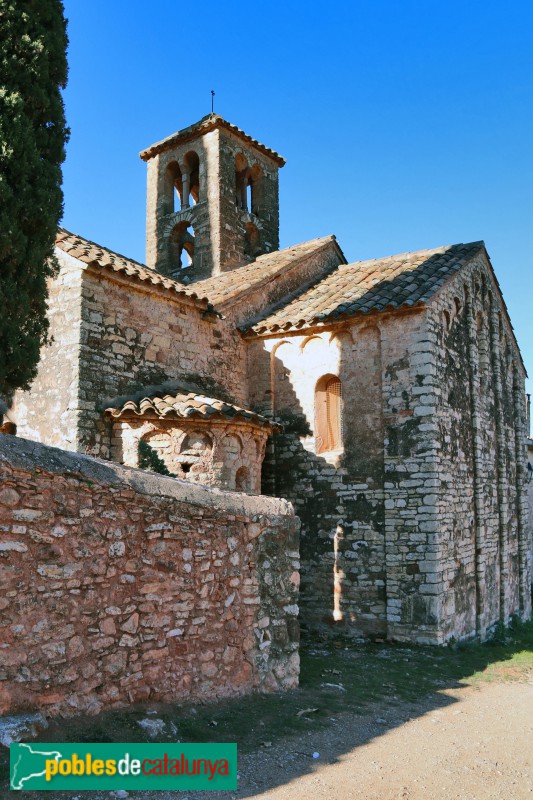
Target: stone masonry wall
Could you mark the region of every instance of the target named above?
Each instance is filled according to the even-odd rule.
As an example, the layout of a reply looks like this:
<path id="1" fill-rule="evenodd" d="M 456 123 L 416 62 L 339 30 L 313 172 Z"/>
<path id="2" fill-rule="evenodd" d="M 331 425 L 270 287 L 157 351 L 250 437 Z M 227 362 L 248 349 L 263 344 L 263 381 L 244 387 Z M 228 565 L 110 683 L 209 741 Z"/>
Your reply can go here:
<path id="1" fill-rule="evenodd" d="M 218 175 L 220 198 L 220 271 L 224 271 L 238 264 L 254 258 L 263 253 L 275 252 L 279 247 L 279 192 L 278 165 L 262 153 L 258 151 L 227 130 L 221 129 L 219 133 L 219 171 Z M 248 211 L 239 209 L 236 204 L 236 158 L 239 154 L 243 157 L 249 169 L 258 169 L 260 174 L 257 190 L 253 199 L 254 207 Z M 247 253 L 246 238 L 246 226 L 253 226 L 257 232 L 257 241 L 253 253 Z"/>
<path id="2" fill-rule="evenodd" d="M 384 514 L 385 522 L 387 630 L 389 638 L 437 644 L 442 642 L 436 610 L 433 583 L 433 570 L 438 567 L 438 549 L 433 528 L 435 516 L 435 486 L 438 479 L 435 457 L 435 434 L 430 396 L 431 364 L 434 357 L 432 344 L 428 339 L 426 314 L 420 311 L 389 315 L 380 326 L 382 333 L 382 368 L 384 428 Z"/>
<path id="3" fill-rule="evenodd" d="M 493 286 L 489 326 L 501 325 L 495 337 L 460 322 L 448 332 L 445 312 L 451 316 L 458 288 L 452 283 L 433 300 L 427 312 L 423 308 L 381 315 L 332 328 L 249 341 L 249 364 L 254 376 L 252 406 L 285 424 L 284 433 L 272 439 L 263 468 L 265 492 L 291 499 L 302 522 L 302 558 L 301 619 L 307 627 L 324 629 L 324 624 L 353 633 L 439 644 L 452 638 L 484 637 L 499 618 L 507 622 L 512 614 L 530 615 L 527 523 L 524 485 L 523 372 L 501 302 Z M 314 438 L 314 392 L 319 377 L 333 373 L 342 381 L 344 442 L 341 451 L 316 454 Z M 485 380 L 481 386 L 470 353 L 480 353 Z M 485 288 L 478 290 L 488 298 L 489 271 L 485 264 Z M 460 280 L 475 280 L 463 270 Z"/>
<path id="4" fill-rule="evenodd" d="M 0 601 L 0 713 L 40 708 L 51 714 L 96 713 L 101 709 L 146 700 L 176 701 L 191 698 L 210 699 L 249 691 L 287 689 L 298 683 L 298 523 L 286 501 L 232 494 L 99 461 L 10 436 L 0 435 L 0 572 L 3 592 Z"/>
<path id="5" fill-rule="evenodd" d="M 184 276 L 196 278 L 207 277 L 212 274 L 219 244 L 219 235 L 217 227 L 219 212 L 218 194 L 215 190 L 218 171 L 218 131 L 212 131 L 193 142 L 189 142 L 163 152 L 148 161 L 147 170 L 146 262 L 149 267 L 179 279 L 179 271 L 170 246 L 170 235 L 178 223 L 189 224 L 188 232 L 194 236 L 194 255 L 192 267 L 182 271 Z M 168 166 L 177 163 L 184 168 L 184 160 L 192 152 L 199 158 L 199 195 L 197 204 L 174 210 L 175 191 L 167 171 Z M 211 178 L 208 184 L 207 175 Z"/>
<path id="6" fill-rule="evenodd" d="M 249 361 L 254 371 L 254 406 L 283 423 L 284 431 L 270 440 L 263 468 L 264 492 L 291 499 L 302 522 L 301 546 L 302 558 L 301 621 L 309 629 L 324 631 L 334 627 L 352 635 L 382 636 L 386 633 L 384 512 L 383 507 L 383 421 L 381 411 L 381 348 L 379 336 L 374 326 L 366 324 L 333 331 L 307 331 L 302 335 L 250 341 Z M 320 377 L 335 374 L 342 381 L 344 429 L 344 446 L 340 452 L 315 454 L 314 417 L 315 386 Z"/>
<path id="7" fill-rule="evenodd" d="M 279 301 L 299 289 L 304 285 L 312 282 L 345 260 L 335 240 L 331 240 L 322 247 L 295 260 L 282 271 L 277 274 L 275 280 L 268 277 L 263 281 L 254 280 L 244 293 L 236 298 L 232 297 L 225 303 L 220 301 L 216 303 L 216 308 L 237 326 L 249 324 L 254 318 L 265 313 L 265 309 L 274 305 Z"/>
<path id="8" fill-rule="evenodd" d="M 261 494 L 261 466 L 265 451 L 268 429 L 255 425 L 211 419 L 207 422 L 148 419 L 133 417 L 113 421 L 112 460 L 130 466 L 139 466 L 139 440 L 146 441 L 162 460 L 170 472 L 180 478 L 205 485 L 217 486 L 230 490 L 245 491 L 252 494 Z"/>
<path id="9" fill-rule="evenodd" d="M 205 318 L 197 308 L 183 304 L 169 296 L 128 284 L 127 288 L 99 273 L 89 270 L 84 273 L 80 362 L 80 406 L 84 409 L 80 419 L 79 450 L 90 449 L 93 454 L 108 459 L 111 429 L 101 418 L 107 401 L 146 387 L 193 376 L 205 380 L 205 393 L 216 397 L 224 394 L 242 406 L 247 406 L 247 391 L 245 346 L 239 333 L 226 321 L 215 317 Z"/>
<path id="10" fill-rule="evenodd" d="M 414 605 L 413 573 L 421 573 L 415 562 L 423 560 L 428 546 L 426 533 L 417 531 L 417 514 L 428 488 L 419 494 L 412 491 L 410 472 L 419 471 L 424 475 L 421 486 L 434 475 L 426 476 L 426 433 L 423 416 L 415 415 L 414 408 L 419 405 L 420 385 L 415 378 L 419 350 L 425 338 L 424 315 L 418 311 L 397 315 L 385 314 L 326 331 L 306 331 L 304 335 L 250 342 L 249 360 L 257 374 L 257 364 L 264 364 L 254 382 L 257 406 L 265 413 L 269 409 L 285 426 L 284 434 L 273 438 L 263 469 L 266 491 L 290 498 L 302 520 L 302 560 L 301 619 L 308 628 L 325 630 L 328 626 L 352 635 L 390 636 L 401 613 L 409 628 L 408 638 L 427 640 L 426 625 L 434 626 L 423 598 Z M 343 412 L 343 446 L 340 452 L 316 454 L 314 435 L 315 387 L 320 377 L 335 374 L 342 382 Z M 407 601 L 401 596 L 406 575 L 409 588 Z"/>
<path id="11" fill-rule="evenodd" d="M 529 567 L 531 571 L 531 582 L 533 585 L 533 480 L 530 480 L 527 487 L 528 522 L 530 542 L 529 553 Z M 533 440 L 529 439 L 528 450 L 528 462 L 533 468 Z"/>
<path id="12" fill-rule="evenodd" d="M 279 206 L 278 165 L 269 158 L 228 131 L 216 129 L 155 155 L 147 164 L 147 265 L 163 273 L 180 279 L 197 280 L 218 274 L 261 253 L 276 251 L 279 246 Z M 192 152 L 199 160 L 199 195 L 197 203 L 174 210 L 174 192 L 167 169 L 177 163 L 185 172 L 187 158 Z M 242 210 L 236 204 L 236 156 L 243 155 L 248 168 L 261 171 L 254 201 L 254 209 Z M 192 267 L 175 272 L 178 267 L 169 244 L 173 229 L 180 224 L 188 227 L 189 233 L 194 234 L 194 254 Z M 246 236 L 247 226 L 255 229 L 257 237 L 253 253 L 247 252 Z"/>
<path id="13" fill-rule="evenodd" d="M 437 461 L 439 468 L 437 515 L 440 544 L 441 572 L 436 576 L 435 590 L 440 596 L 439 615 L 444 636 L 460 639 L 476 634 L 483 637 L 498 620 L 507 623 L 514 613 L 526 618 L 531 614 L 529 547 L 526 516 L 524 373 L 509 324 L 484 256 L 479 256 L 458 278 L 442 290 L 431 307 L 429 333 L 436 345 L 434 369 L 434 391 L 437 414 Z"/>
<path id="14" fill-rule="evenodd" d="M 76 449 L 78 420 L 80 410 L 79 401 L 79 381 L 78 362 L 81 310 L 81 271 L 79 262 L 60 251 L 55 251 L 60 263 L 60 274 L 49 283 L 49 313 L 51 344 L 43 347 L 37 376 L 28 392 L 16 391 L 9 417 L 16 423 L 19 435 L 68 449 Z"/>

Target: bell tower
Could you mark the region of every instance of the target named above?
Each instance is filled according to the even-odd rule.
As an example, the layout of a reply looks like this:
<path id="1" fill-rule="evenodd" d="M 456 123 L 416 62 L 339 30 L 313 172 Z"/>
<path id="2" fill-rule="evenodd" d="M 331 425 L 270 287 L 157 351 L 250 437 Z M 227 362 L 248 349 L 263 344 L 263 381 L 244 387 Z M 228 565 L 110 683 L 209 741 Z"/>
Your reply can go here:
<path id="1" fill-rule="evenodd" d="M 279 248 L 279 194 L 278 171 L 286 162 L 283 158 L 216 114 L 210 114 L 198 122 L 153 145 L 139 154 L 147 164 L 147 229 L 146 264 L 161 273 L 186 283 L 217 275 Z"/>

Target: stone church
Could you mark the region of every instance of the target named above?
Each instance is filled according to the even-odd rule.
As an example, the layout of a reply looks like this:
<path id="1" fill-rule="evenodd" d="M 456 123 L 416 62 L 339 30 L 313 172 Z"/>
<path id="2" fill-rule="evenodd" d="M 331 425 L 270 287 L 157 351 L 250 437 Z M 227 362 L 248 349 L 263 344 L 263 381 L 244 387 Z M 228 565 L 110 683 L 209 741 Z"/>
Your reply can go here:
<path id="1" fill-rule="evenodd" d="M 51 345 L 43 350 L 39 372 L 30 392 L 16 394 L 8 418 L 21 437 L 137 467 L 143 446 L 178 479 L 234 491 L 279 496 L 291 501 L 301 521 L 300 621 L 308 629 L 435 644 L 487 634 L 497 622 L 531 615 L 530 550 L 527 518 L 525 369 L 499 286 L 482 240 L 348 264 L 333 234 L 279 250 L 279 171 L 286 163 L 279 154 L 213 113 L 140 153 L 147 166 L 147 262 L 145 266 L 61 228 L 56 239 L 60 272 L 50 286 Z"/>

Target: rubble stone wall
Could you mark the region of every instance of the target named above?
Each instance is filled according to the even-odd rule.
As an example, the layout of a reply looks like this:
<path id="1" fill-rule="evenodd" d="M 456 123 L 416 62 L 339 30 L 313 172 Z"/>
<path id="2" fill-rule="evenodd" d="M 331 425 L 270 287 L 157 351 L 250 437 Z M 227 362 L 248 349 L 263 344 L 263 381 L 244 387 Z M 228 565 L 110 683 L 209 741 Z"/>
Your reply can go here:
<path id="1" fill-rule="evenodd" d="M 217 308 L 236 325 L 246 325 L 258 315 L 264 313 L 265 309 L 276 304 L 280 300 L 306 284 L 311 282 L 343 262 L 343 257 L 336 242 L 332 240 L 318 250 L 294 260 L 283 271 L 278 273 L 275 279 L 265 278 L 264 282 L 257 282 L 250 286 L 239 298 L 233 298 L 229 301 L 216 303 Z"/>
<path id="2" fill-rule="evenodd" d="M 180 272 L 190 278 L 208 277 L 212 272 L 219 244 L 219 235 L 215 221 L 219 213 L 219 201 L 208 183 L 207 176 L 216 175 L 218 168 L 218 131 L 214 130 L 192 142 L 188 142 L 158 154 L 147 162 L 147 168 L 146 265 L 164 274 L 180 278 Z M 199 190 L 198 202 L 188 207 L 180 207 L 178 200 L 174 201 L 175 190 L 169 177 L 168 168 L 177 163 L 185 170 L 185 160 L 193 152 L 199 159 Z M 187 230 L 194 238 L 194 254 L 192 266 L 180 271 L 170 244 L 172 232 L 179 223 L 189 226 Z"/>
<path id="3" fill-rule="evenodd" d="M 255 425 L 210 420 L 205 422 L 146 419 L 131 417 L 113 422 L 112 459 L 128 466 L 139 466 L 139 441 L 146 441 L 162 460 L 170 472 L 182 479 L 213 486 L 256 494 L 261 494 L 261 467 L 269 430 Z"/>
<path id="4" fill-rule="evenodd" d="M 15 437 L 0 435 L 0 572 L 2 587 L 0 602 L 0 713 L 42 708 L 51 714 L 96 713 L 101 709 L 146 700 L 209 699 L 252 691 L 285 689 L 297 686 L 299 667 L 298 644 L 298 523 L 287 501 L 224 492 L 58 450 Z"/>
<path id="5" fill-rule="evenodd" d="M 100 273 L 88 270 L 84 273 L 80 362 L 80 391 L 83 413 L 80 419 L 80 449 L 88 448 L 92 454 L 106 458 L 110 457 L 111 423 L 105 424 L 101 416 L 107 401 L 147 387 L 190 377 L 206 381 L 204 389 L 207 395 L 219 397 L 224 393 L 241 406 L 247 407 L 247 388 L 245 348 L 241 335 L 224 320 L 203 317 L 199 309 L 181 303 L 166 295 L 128 284 L 128 290 Z"/>
<path id="6" fill-rule="evenodd" d="M 385 554 L 383 497 L 383 433 L 380 340 L 373 325 L 354 326 L 334 331 L 309 331 L 302 335 L 251 341 L 249 361 L 254 364 L 255 407 L 282 423 L 284 431 L 269 440 L 263 470 L 263 486 L 266 493 L 290 498 L 302 522 L 301 543 L 302 562 L 301 621 L 309 629 L 323 631 L 333 628 L 354 635 L 382 636 L 386 633 Z M 316 454 L 315 449 L 315 388 L 319 378 L 329 374 L 336 375 L 342 382 L 344 442 L 343 450 Z"/>
<path id="7" fill-rule="evenodd" d="M 531 582 L 533 585 L 533 480 L 530 480 L 527 486 L 528 521 L 530 542 L 529 553 L 529 565 L 531 572 Z M 533 468 L 533 446 L 531 443 L 528 447 L 528 461 Z"/>
<path id="8" fill-rule="evenodd" d="M 413 309 L 337 326 L 251 341 L 248 362 L 254 366 L 252 406 L 285 424 L 284 433 L 272 438 L 263 467 L 264 492 L 290 499 L 302 521 L 302 561 L 301 618 L 305 626 L 435 644 L 476 636 L 485 637 L 499 620 L 506 622 L 516 613 L 527 619 L 531 614 L 529 548 L 525 478 L 525 433 L 524 374 L 505 311 L 483 256 L 456 280 L 448 284 L 426 308 Z M 315 452 L 315 390 L 319 377 L 331 373 L 341 380 L 343 404 L 343 448 L 330 454 Z M 465 301 L 465 281 L 471 300 Z"/>
<path id="9" fill-rule="evenodd" d="M 14 421 L 19 435 L 38 441 L 45 441 L 51 445 L 73 450 L 77 449 L 78 433 L 78 419 L 80 414 L 78 357 L 80 344 L 81 296 L 81 271 L 79 262 L 66 254 L 56 251 L 60 264 L 60 274 L 49 283 L 49 315 L 51 344 L 43 346 L 37 375 L 31 386 L 31 391 L 16 391 L 8 417 Z"/>
<path id="10" fill-rule="evenodd" d="M 261 253 L 276 251 L 279 246 L 279 204 L 278 165 L 264 154 L 227 130 L 215 129 L 192 140 L 181 143 L 154 156 L 147 162 L 147 265 L 179 280 L 183 277 L 194 280 L 206 278 L 251 260 Z M 181 208 L 173 200 L 174 193 L 169 175 L 174 165 L 179 164 L 182 172 L 187 172 L 186 161 L 193 152 L 199 161 L 199 194 L 197 203 Z M 179 270 L 169 241 L 176 226 L 188 227 L 188 232 L 194 236 L 194 253 L 192 266 Z M 237 184 L 236 161 L 238 155 L 257 178 L 252 197 L 254 208 L 241 209 L 237 201 Z"/>
<path id="11" fill-rule="evenodd" d="M 263 253 L 275 252 L 279 247 L 279 192 L 278 165 L 263 153 L 248 145 L 239 137 L 224 129 L 219 129 L 219 171 L 216 177 L 218 183 L 212 183 L 212 193 L 219 192 L 219 235 L 220 239 L 219 268 L 214 270 L 214 275 L 250 260 Z M 236 202 L 236 158 L 241 156 L 248 169 L 258 172 L 256 188 L 252 189 L 252 198 L 253 208 L 245 209 L 238 208 Z M 250 237 L 250 230 L 255 231 L 255 237 Z"/>
<path id="12" fill-rule="evenodd" d="M 428 322 L 428 338 L 436 345 L 432 367 L 436 430 L 435 457 L 438 470 L 436 526 L 440 542 L 439 569 L 434 578 L 440 625 L 444 637 L 461 639 L 476 634 L 483 638 L 498 621 L 507 622 L 514 613 L 529 618 L 531 611 L 529 545 L 526 504 L 525 462 L 525 416 L 524 372 L 509 322 L 484 256 L 480 255 L 460 277 L 441 290 L 431 307 Z"/>

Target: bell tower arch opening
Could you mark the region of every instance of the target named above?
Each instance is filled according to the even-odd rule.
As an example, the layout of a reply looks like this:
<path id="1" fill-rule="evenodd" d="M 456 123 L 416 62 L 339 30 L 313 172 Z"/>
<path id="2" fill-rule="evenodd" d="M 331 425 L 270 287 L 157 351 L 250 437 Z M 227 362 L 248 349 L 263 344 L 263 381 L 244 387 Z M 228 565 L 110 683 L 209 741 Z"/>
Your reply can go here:
<path id="1" fill-rule="evenodd" d="M 191 222 L 185 220 L 177 223 L 172 230 L 169 239 L 169 260 L 173 267 L 170 276 L 181 280 L 185 278 L 186 276 L 184 271 L 192 268 L 194 264 L 195 238 L 193 228 Z"/>
<path id="2" fill-rule="evenodd" d="M 189 282 L 217 275 L 279 248 L 279 169 L 286 163 L 280 155 L 216 114 L 210 114 L 194 124 L 149 147 L 140 154 L 148 168 L 147 205 L 147 237 L 146 260 L 148 266 L 166 275 Z M 188 256 L 191 265 L 183 266 Z"/>
<path id="3" fill-rule="evenodd" d="M 199 156 L 194 150 L 190 150 L 184 157 L 183 163 L 185 168 L 184 179 L 184 196 L 186 193 L 186 207 L 194 206 L 199 202 L 200 188 L 199 165 Z"/>
<path id="4" fill-rule="evenodd" d="M 181 170 L 177 161 L 171 161 L 166 168 L 164 178 L 165 185 L 164 190 L 164 194 L 162 200 L 162 204 L 164 208 L 165 214 L 173 213 L 181 209 L 183 202 L 183 183 Z"/>

